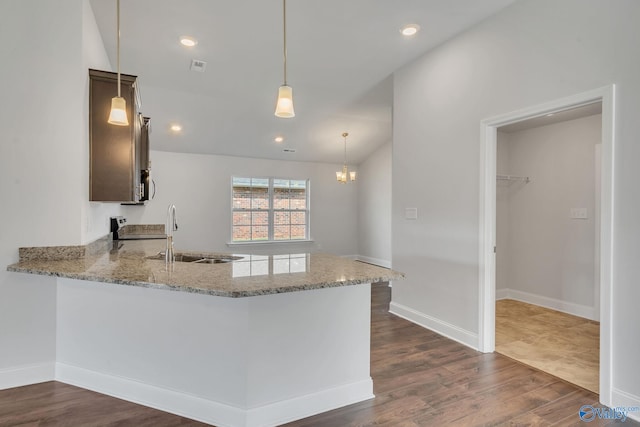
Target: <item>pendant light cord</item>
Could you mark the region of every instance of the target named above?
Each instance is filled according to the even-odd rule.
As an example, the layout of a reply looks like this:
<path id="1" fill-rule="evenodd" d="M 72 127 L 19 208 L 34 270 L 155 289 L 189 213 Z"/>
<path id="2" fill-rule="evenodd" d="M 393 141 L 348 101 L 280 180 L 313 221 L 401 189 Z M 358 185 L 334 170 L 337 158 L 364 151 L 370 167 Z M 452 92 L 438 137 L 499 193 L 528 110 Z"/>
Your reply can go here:
<path id="1" fill-rule="evenodd" d="M 117 79 L 118 93 L 118 97 L 121 97 L 121 88 L 120 65 L 120 0 L 117 0 Z"/>
<path id="2" fill-rule="evenodd" d="M 284 39 L 283 48 L 284 70 L 284 86 L 287 86 L 287 46 L 286 23 L 286 0 L 283 0 L 283 31 Z"/>
<path id="3" fill-rule="evenodd" d="M 347 160 L 347 149 L 346 145 L 347 141 L 347 138 L 349 134 L 346 132 L 345 131 L 342 135 L 344 139 L 344 166 L 346 166 Z"/>
<path id="4" fill-rule="evenodd" d="M 344 162 L 345 166 L 347 162 L 347 156 L 346 139 L 346 135 L 344 138 Z"/>

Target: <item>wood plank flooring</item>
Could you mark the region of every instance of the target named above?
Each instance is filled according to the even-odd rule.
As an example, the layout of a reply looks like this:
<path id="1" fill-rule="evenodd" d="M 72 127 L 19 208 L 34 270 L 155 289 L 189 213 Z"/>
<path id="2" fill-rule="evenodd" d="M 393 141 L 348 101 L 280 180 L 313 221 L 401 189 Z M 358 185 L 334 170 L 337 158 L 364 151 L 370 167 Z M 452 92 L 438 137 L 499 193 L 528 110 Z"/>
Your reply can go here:
<path id="1" fill-rule="evenodd" d="M 44 426 L 85 427 L 122 426 L 149 427 L 164 426 L 168 427 L 177 426 L 207 426 L 205 424 L 108 396 L 58 382 L 47 382 L 39 384 L 0 391 L 0 426 L 5 427 L 13 426 L 28 427 Z"/>
<path id="2" fill-rule="evenodd" d="M 288 424 L 289 427 L 328 427 L 383 426 L 405 427 L 428 426 L 579 426 L 578 408 L 586 404 L 597 405 L 597 396 L 593 393 L 498 354 L 482 354 L 388 313 L 390 290 L 386 284 L 373 284 L 372 289 L 372 339 L 371 368 L 376 398 Z M 35 385 L 0 391 L 0 426 L 92 426 L 155 426 L 200 426 L 204 424 L 57 382 Z M 589 426 L 608 426 L 614 423 L 595 419 Z M 628 419 L 624 426 L 640 426 Z"/>
<path id="3" fill-rule="evenodd" d="M 599 407 L 597 395 L 589 391 L 499 354 L 482 354 L 389 313 L 390 289 L 380 283 L 372 286 L 372 332 L 371 370 L 376 398 L 288 424 L 287 427 L 320 427 L 395 426 L 406 427 L 429 426 L 576 426 L 581 424 L 577 410 L 583 405 L 589 404 Z M 588 425 L 613 426 L 613 422 L 596 419 Z M 631 420 L 626 420 L 626 426 L 640 426 Z"/>
<path id="4" fill-rule="evenodd" d="M 599 389 L 599 322 L 594 321 L 534 305 L 509 299 L 496 301 L 496 351 L 509 357 L 597 393 Z"/>

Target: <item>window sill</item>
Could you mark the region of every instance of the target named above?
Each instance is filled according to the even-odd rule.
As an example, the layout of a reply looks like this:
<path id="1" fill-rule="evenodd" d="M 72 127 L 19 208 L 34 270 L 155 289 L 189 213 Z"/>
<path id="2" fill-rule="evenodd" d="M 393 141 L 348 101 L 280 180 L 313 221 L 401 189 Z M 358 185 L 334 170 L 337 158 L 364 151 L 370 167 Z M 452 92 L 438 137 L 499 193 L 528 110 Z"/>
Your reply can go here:
<path id="1" fill-rule="evenodd" d="M 238 242 L 228 242 L 225 244 L 229 247 L 258 246 L 262 246 L 265 245 L 267 246 L 274 245 L 283 245 L 309 243 L 314 243 L 314 240 L 307 239 L 309 240 L 297 240 L 275 241 L 260 241 Z"/>

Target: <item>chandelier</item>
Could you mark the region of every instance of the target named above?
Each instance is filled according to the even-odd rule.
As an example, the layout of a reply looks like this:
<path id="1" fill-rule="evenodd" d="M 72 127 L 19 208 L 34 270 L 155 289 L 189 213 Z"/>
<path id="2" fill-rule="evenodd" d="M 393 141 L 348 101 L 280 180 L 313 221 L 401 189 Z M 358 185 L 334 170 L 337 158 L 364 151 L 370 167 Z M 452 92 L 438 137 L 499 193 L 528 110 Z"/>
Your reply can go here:
<path id="1" fill-rule="evenodd" d="M 344 161 L 343 166 L 341 171 L 336 171 L 336 175 L 337 180 L 339 183 L 346 184 L 349 178 L 350 181 L 356 181 L 356 172 L 354 171 L 348 172 L 347 162 L 346 139 L 349 134 L 345 132 L 341 135 L 344 139 Z"/>

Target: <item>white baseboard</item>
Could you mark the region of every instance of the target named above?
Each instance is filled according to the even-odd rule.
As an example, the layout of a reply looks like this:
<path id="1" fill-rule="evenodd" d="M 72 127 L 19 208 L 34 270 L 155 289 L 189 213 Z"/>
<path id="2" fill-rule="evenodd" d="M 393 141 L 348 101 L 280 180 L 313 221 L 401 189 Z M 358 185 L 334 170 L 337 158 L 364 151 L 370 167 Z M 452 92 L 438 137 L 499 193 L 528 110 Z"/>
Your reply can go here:
<path id="1" fill-rule="evenodd" d="M 496 289 L 496 300 L 507 299 L 509 298 L 509 289 Z"/>
<path id="2" fill-rule="evenodd" d="M 478 335 L 441 320 L 394 302 L 391 302 L 389 312 L 421 326 L 476 350 L 479 348 Z"/>
<path id="3" fill-rule="evenodd" d="M 391 268 L 391 261 L 389 260 L 380 259 L 361 255 L 358 255 L 356 259 L 363 262 L 375 265 L 386 268 Z"/>
<path id="4" fill-rule="evenodd" d="M 512 299 L 527 303 L 536 305 L 573 315 L 597 321 L 599 320 L 599 316 L 594 307 L 587 306 L 573 303 L 557 299 L 542 296 L 530 293 L 512 289 L 500 289 L 496 291 L 496 299 Z"/>
<path id="5" fill-rule="evenodd" d="M 55 379 L 55 362 L 48 362 L 37 364 L 27 365 L 3 369 L 0 370 L 0 390 L 51 381 Z"/>
<path id="6" fill-rule="evenodd" d="M 169 389 L 130 379 L 85 369 L 61 363 L 56 363 L 56 380 L 65 383 L 160 410 L 222 427 L 244 426 L 244 410 L 234 407 Z"/>
<path id="7" fill-rule="evenodd" d="M 640 422 L 640 396 L 636 396 L 626 392 L 613 388 L 612 393 L 612 399 L 613 403 L 612 407 L 625 408 L 635 408 L 636 410 L 627 412 L 627 417 Z"/>
<path id="8" fill-rule="evenodd" d="M 233 427 L 237 426 L 256 427 L 276 426 L 286 422 L 293 421 L 354 403 L 373 398 L 373 383 L 371 379 L 349 384 L 315 393 L 246 410 L 196 396 L 130 379 L 89 370 L 57 362 L 55 369 L 55 380 L 160 410 L 221 427 Z"/>
<path id="9" fill-rule="evenodd" d="M 373 381 L 370 379 L 343 385 L 338 387 L 263 406 L 249 410 L 247 414 L 247 426 L 278 426 L 290 422 L 355 403 L 374 398 L 373 389 Z"/>

